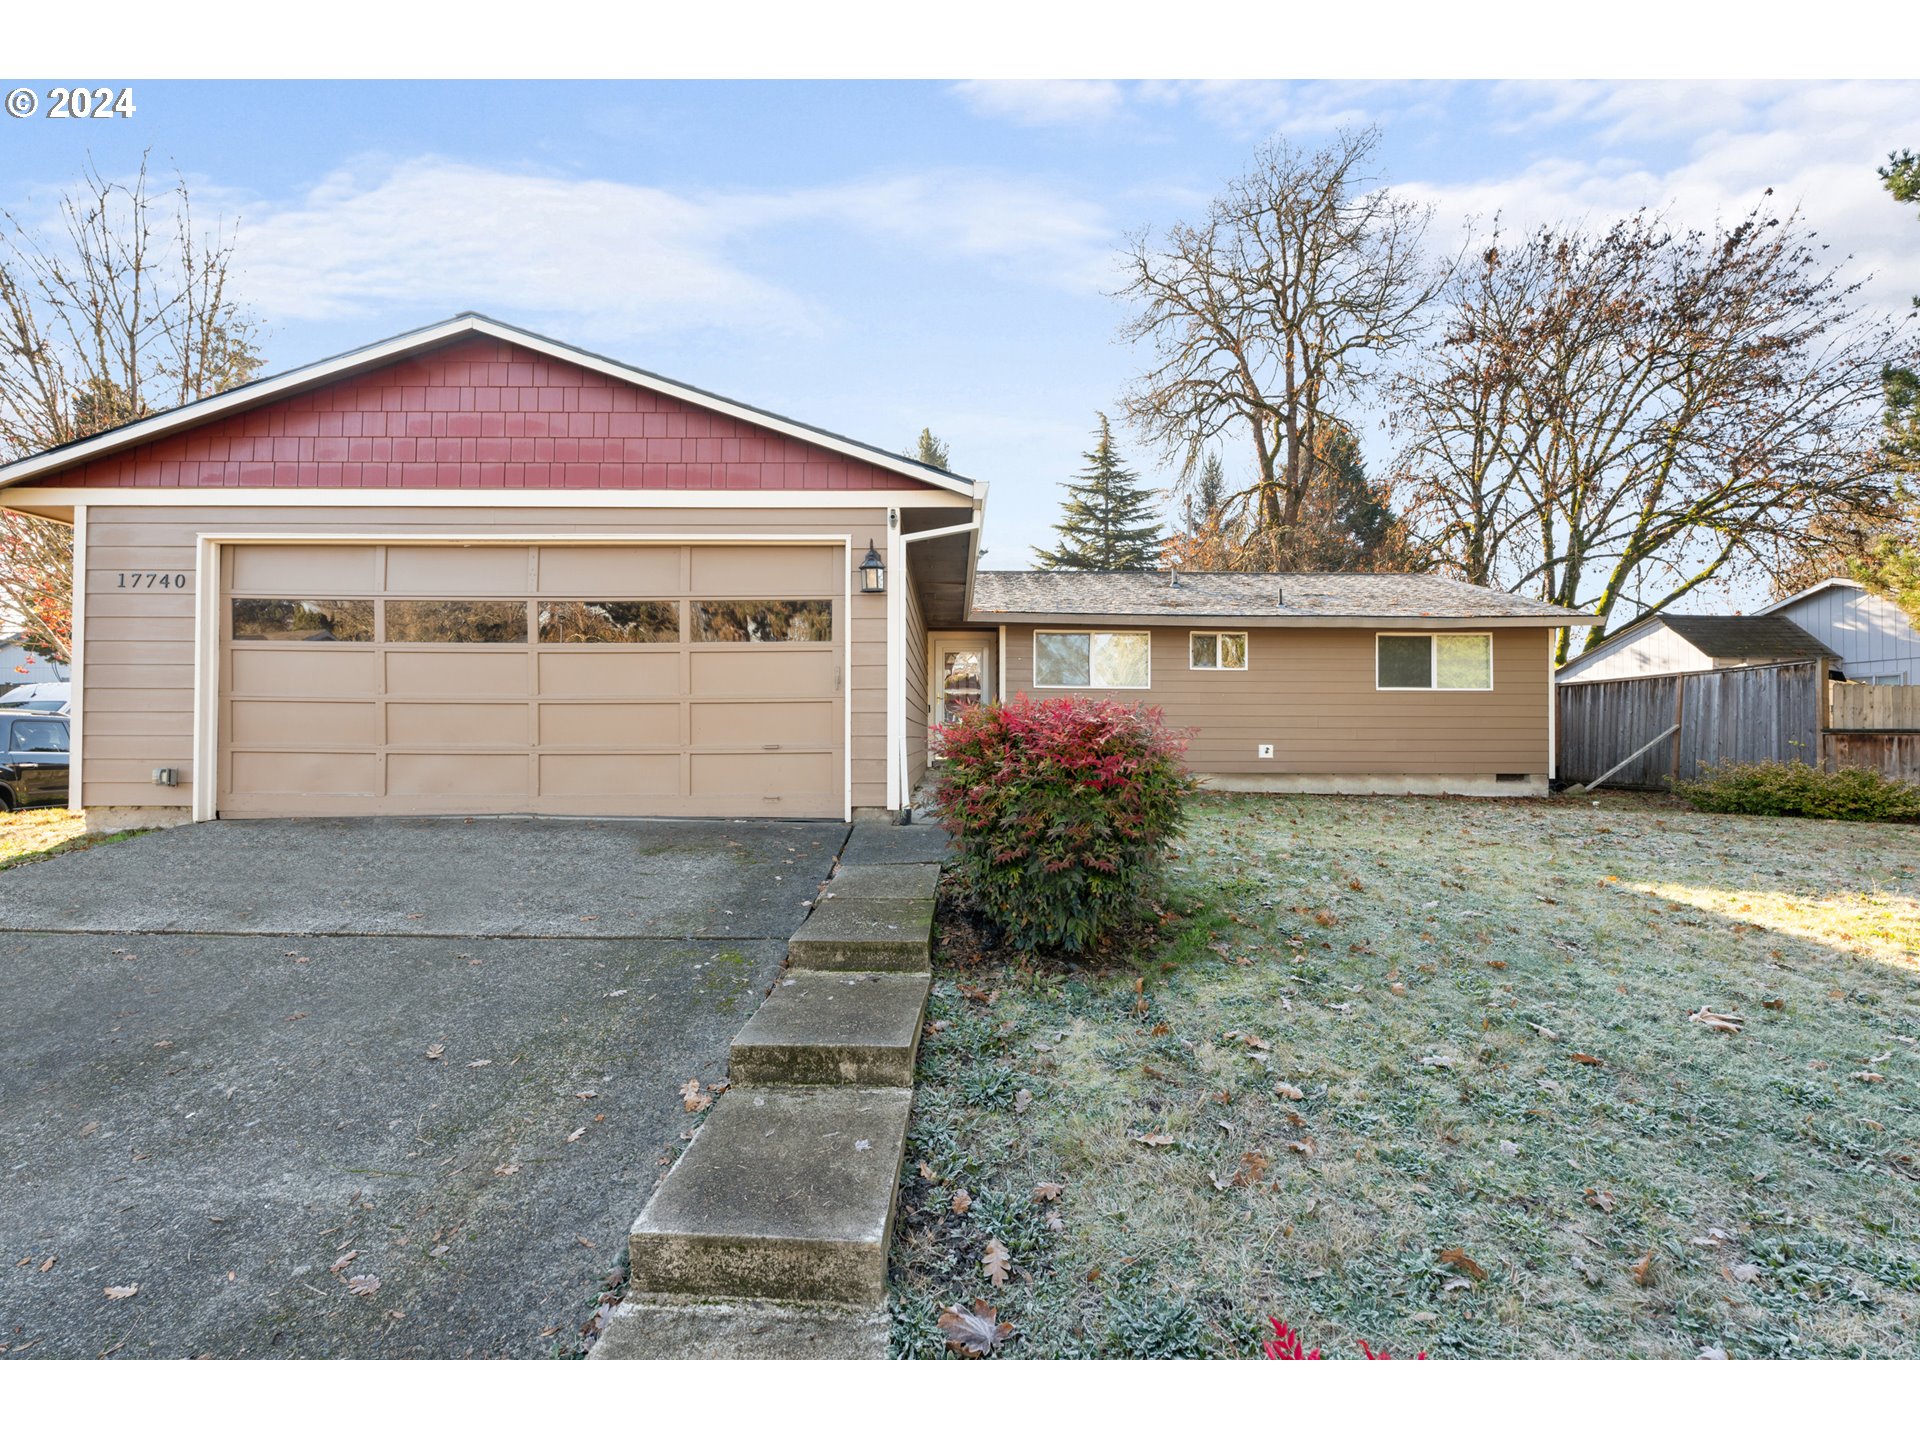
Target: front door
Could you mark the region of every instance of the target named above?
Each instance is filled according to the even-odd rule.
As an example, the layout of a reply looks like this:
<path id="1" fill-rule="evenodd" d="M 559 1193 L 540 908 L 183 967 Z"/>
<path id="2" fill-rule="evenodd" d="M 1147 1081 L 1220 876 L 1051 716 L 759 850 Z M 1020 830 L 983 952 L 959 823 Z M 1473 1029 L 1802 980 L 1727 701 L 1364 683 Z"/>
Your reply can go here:
<path id="1" fill-rule="evenodd" d="M 990 634 L 962 632 L 951 634 L 936 633 L 930 637 L 931 719 L 936 724 L 956 723 L 968 708 L 994 700 L 994 637 Z"/>

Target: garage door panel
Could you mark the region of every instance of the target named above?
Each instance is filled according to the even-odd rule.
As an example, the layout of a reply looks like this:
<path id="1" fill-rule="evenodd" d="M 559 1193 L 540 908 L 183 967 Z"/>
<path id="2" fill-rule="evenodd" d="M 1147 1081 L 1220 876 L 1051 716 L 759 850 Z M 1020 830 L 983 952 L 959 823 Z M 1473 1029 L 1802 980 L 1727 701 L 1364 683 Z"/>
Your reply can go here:
<path id="1" fill-rule="evenodd" d="M 387 705 L 386 741 L 393 745 L 525 745 L 529 739 L 529 713 L 526 703 L 475 704 L 392 702 Z"/>
<path id="2" fill-rule="evenodd" d="M 219 813 L 235 815 L 491 814 L 838 817 L 846 804 L 845 548 L 833 545 L 556 545 L 527 542 L 501 546 L 398 544 L 231 546 L 222 551 L 228 591 L 263 602 L 343 598 L 385 608 L 378 640 L 299 643 L 283 636 L 237 641 L 222 628 Z M 698 642 L 680 625 L 555 622 L 547 640 L 484 623 L 488 606 L 535 608 L 570 600 L 669 604 L 688 628 L 704 603 L 718 615 Z M 410 630 L 395 621 L 441 601 L 465 609 Z M 154 724 L 102 694 L 103 723 Z M 834 641 L 764 639 L 821 632 L 830 608 Z M 883 658 L 882 642 L 861 645 Z"/>
<path id="3" fill-rule="evenodd" d="M 524 649 L 499 650 L 471 647 L 458 651 L 387 651 L 384 656 L 387 694 L 412 697 L 525 695 L 528 667 Z"/>
<path id="4" fill-rule="evenodd" d="M 232 692 L 238 695 L 323 698 L 336 695 L 370 695 L 379 691 L 380 655 L 372 650 L 341 650 L 319 643 L 310 643 L 298 649 L 284 648 L 258 649 L 236 644 L 230 652 L 229 682 Z"/>
<path id="5" fill-rule="evenodd" d="M 389 794 L 444 797 L 451 801 L 473 796 L 525 796 L 528 790 L 529 756 L 523 751 L 516 753 L 431 753 L 391 752 L 387 757 L 387 788 Z"/>
<path id="6" fill-rule="evenodd" d="M 530 586 L 528 549 L 514 546 L 394 546 L 387 549 L 386 588 L 392 594 L 431 595 L 459 598 L 524 595 Z"/>
<path id="7" fill-rule="evenodd" d="M 691 592 L 721 598 L 756 598 L 797 596 L 839 596 L 845 587 L 838 563 L 843 551 L 819 546 L 704 546 L 691 548 Z"/>
<path id="8" fill-rule="evenodd" d="M 834 651 L 773 646 L 743 646 L 721 650 L 694 650 L 690 656 L 690 688 L 694 695 L 756 697 L 783 695 L 833 695 L 838 659 Z"/>
<path id="9" fill-rule="evenodd" d="M 371 754 L 235 750 L 231 753 L 230 786 L 233 791 L 264 795 L 305 796 L 309 795 L 378 796 L 381 792 L 381 773 L 379 757 Z"/>
<path id="10" fill-rule="evenodd" d="M 619 796 L 652 797 L 676 797 L 681 793 L 683 756 L 678 752 L 667 754 L 543 754 L 539 759 L 540 793 L 543 798 Z"/>
<path id="11" fill-rule="evenodd" d="M 683 706 L 677 702 L 652 704 L 602 703 L 594 704 L 542 703 L 539 708 L 539 740 L 542 746 L 566 746 L 617 749 L 628 746 L 682 746 L 687 738 L 682 727 Z"/>
<path id="12" fill-rule="evenodd" d="M 277 545 L 238 547 L 232 550 L 231 588 L 242 593 L 263 592 L 279 596 L 293 596 L 305 590 L 314 598 L 329 598 L 336 592 L 367 594 L 379 588 L 378 549 L 371 546 Z"/>
<path id="13" fill-rule="evenodd" d="M 661 646 L 642 652 L 621 650 L 613 653 L 594 646 L 562 651 L 543 651 L 538 657 L 539 690 L 542 695 L 590 698 L 679 698 L 681 691 L 682 655 L 678 647 Z"/>
<path id="14" fill-rule="evenodd" d="M 370 746 L 379 744 L 379 706 L 370 702 L 234 699 L 229 702 L 227 733 L 236 746 L 258 745 L 279 746 L 317 745 Z"/>
<path id="15" fill-rule="evenodd" d="M 745 745 L 830 745 L 839 739 L 840 722 L 837 706 L 830 700 L 809 701 L 777 701 L 693 702 L 690 707 L 690 730 L 697 743 L 704 746 Z"/>
<path id="16" fill-rule="evenodd" d="M 538 555 L 540 593 L 548 596 L 596 599 L 645 598 L 675 596 L 684 591 L 682 547 L 617 547 L 557 546 L 540 548 Z"/>
<path id="17" fill-rule="evenodd" d="M 840 785 L 836 755 L 829 753 L 696 753 L 689 755 L 690 793 L 694 798 L 740 796 L 748 799 L 809 798 L 837 792 Z"/>

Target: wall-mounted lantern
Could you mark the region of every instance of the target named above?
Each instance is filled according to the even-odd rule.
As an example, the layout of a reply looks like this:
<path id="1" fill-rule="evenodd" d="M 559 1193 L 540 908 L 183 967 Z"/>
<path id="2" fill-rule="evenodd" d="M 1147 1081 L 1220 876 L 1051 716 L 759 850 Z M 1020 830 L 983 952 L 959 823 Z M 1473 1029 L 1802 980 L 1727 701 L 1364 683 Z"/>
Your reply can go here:
<path id="1" fill-rule="evenodd" d="M 886 565 L 870 540 L 869 548 L 859 567 L 862 594 L 884 594 L 886 586 Z"/>

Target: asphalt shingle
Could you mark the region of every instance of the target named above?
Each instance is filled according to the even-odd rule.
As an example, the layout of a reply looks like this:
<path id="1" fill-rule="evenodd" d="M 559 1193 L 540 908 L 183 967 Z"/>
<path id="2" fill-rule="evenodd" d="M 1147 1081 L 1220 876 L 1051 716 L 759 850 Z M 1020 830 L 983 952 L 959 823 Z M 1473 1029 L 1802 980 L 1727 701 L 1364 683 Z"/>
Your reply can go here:
<path id="1" fill-rule="evenodd" d="M 1015 614 L 1195 618 L 1203 617 L 1439 619 L 1502 618 L 1591 623 L 1593 616 L 1499 591 L 1431 575 L 1408 574 L 1187 572 L 1154 571 L 1112 572 L 1040 571 L 981 571 L 976 575 L 973 612 L 978 617 Z"/>

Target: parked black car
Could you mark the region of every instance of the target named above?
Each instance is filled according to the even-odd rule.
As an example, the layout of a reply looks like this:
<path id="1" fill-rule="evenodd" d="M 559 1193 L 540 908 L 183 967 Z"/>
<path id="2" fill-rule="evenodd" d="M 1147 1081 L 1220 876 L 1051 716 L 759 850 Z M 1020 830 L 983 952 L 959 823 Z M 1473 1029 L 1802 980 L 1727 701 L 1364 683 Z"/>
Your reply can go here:
<path id="1" fill-rule="evenodd" d="M 0 708 L 0 810 L 67 804 L 70 757 L 69 717 Z"/>

